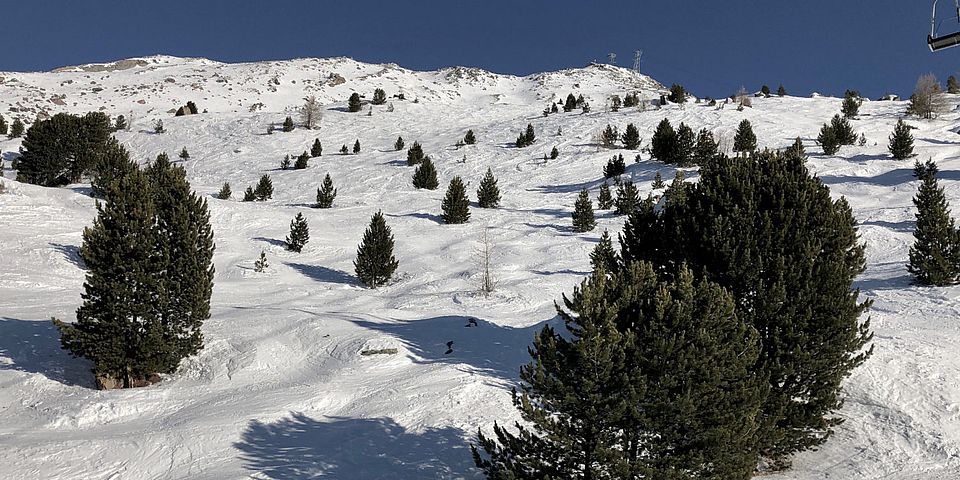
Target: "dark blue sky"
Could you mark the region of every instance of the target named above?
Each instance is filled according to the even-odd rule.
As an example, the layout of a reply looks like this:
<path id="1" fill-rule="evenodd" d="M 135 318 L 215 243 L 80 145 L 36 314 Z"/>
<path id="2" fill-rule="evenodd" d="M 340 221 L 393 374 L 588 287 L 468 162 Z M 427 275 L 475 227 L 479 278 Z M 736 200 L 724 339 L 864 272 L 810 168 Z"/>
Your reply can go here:
<path id="1" fill-rule="evenodd" d="M 931 54 L 924 43 L 930 23 L 930 3 L 887 0 L 820 0 L 791 2 L 674 0 L 657 2 L 538 0 L 365 1 L 205 0 L 113 1 L 41 0 L 5 3 L 2 10 L 0 70 L 46 70 L 60 66 L 161 53 L 182 56 L 201 56 L 228 62 L 301 57 L 349 56 L 367 62 L 393 62 L 418 70 L 453 65 L 477 66 L 501 73 L 522 74 L 582 65 L 592 60 L 605 60 L 607 52 L 618 53 L 618 64 L 630 66 L 634 49 L 644 49 L 643 71 L 664 83 L 681 83 L 699 96 L 728 96 L 742 84 L 752 91 L 767 83 L 774 90 L 781 82 L 791 94 L 806 95 L 813 91 L 838 95 L 849 87 L 875 98 L 886 91 L 909 95 L 918 76 L 931 71 L 943 81 L 959 69 L 960 47 Z M 960 29 L 949 4 L 941 0 L 942 31 Z"/>

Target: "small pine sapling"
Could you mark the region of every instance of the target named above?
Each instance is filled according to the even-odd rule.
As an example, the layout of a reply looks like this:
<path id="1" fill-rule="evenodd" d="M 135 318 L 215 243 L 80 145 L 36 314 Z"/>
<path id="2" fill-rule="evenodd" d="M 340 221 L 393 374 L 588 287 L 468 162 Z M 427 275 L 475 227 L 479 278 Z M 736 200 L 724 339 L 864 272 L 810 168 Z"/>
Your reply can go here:
<path id="1" fill-rule="evenodd" d="M 307 222 L 303 216 L 299 211 L 295 218 L 290 222 L 290 232 L 285 241 L 287 250 L 300 253 L 305 245 L 309 240 L 309 228 Z"/>

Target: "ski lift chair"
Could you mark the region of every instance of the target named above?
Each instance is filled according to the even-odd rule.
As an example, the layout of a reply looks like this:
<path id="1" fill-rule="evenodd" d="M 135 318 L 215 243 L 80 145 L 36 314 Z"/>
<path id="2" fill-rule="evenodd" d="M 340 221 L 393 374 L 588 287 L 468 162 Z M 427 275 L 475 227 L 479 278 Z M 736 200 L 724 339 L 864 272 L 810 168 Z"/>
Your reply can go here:
<path id="1" fill-rule="evenodd" d="M 934 0 L 932 8 L 931 32 L 928 36 L 927 43 L 932 53 L 943 49 L 960 45 L 960 31 L 944 35 L 937 35 L 936 6 L 937 1 Z M 958 22 L 960 22 L 960 0 L 955 0 L 955 8 Z"/>

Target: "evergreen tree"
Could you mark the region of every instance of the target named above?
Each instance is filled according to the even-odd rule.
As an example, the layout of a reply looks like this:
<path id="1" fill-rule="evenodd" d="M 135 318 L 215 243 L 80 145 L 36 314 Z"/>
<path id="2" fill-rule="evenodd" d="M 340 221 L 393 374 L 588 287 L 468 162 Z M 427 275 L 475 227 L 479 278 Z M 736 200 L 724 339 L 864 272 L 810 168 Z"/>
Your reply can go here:
<path id="1" fill-rule="evenodd" d="M 272 181 L 268 175 L 264 174 L 260 179 L 254 191 L 255 196 L 257 201 L 264 201 L 272 198 L 273 188 Z"/>
<path id="2" fill-rule="evenodd" d="M 697 137 L 696 144 L 692 158 L 692 164 L 697 165 L 703 165 L 718 154 L 718 147 L 713 135 L 711 132 L 704 128 L 698 133 Z"/>
<path id="3" fill-rule="evenodd" d="M 673 84 L 670 88 L 670 92 L 668 100 L 673 103 L 681 104 L 686 102 L 687 93 L 682 85 L 677 84 Z"/>
<path id="4" fill-rule="evenodd" d="M 476 137 L 473 131 L 474 130 L 468 130 L 465 135 L 463 139 L 463 142 L 467 145 L 472 145 L 476 143 Z"/>
<path id="5" fill-rule="evenodd" d="M 604 167 L 603 172 L 605 178 L 613 178 L 625 173 L 625 163 L 622 154 L 614 155 L 607 163 Z"/>
<path id="6" fill-rule="evenodd" d="M 390 229 L 386 224 L 382 212 L 378 212 L 372 217 L 370 225 L 365 231 L 362 242 L 358 248 L 357 257 L 354 263 L 356 274 L 359 280 L 368 287 L 373 288 L 386 284 L 392 277 L 398 266 L 398 262 L 393 255 L 394 239 Z"/>
<path id="7" fill-rule="evenodd" d="M 477 192 L 478 204 L 481 208 L 495 208 L 499 206 L 500 198 L 500 193 L 497 184 L 497 180 L 493 175 L 492 171 L 489 167 L 486 173 L 480 184 Z"/>
<path id="8" fill-rule="evenodd" d="M 800 137 L 798 136 L 793 144 L 790 148 L 790 153 L 800 158 L 804 159 L 806 158 L 805 149 L 802 141 Z"/>
<path id="9" fill-rule="evenodd" d="M 574 211 L 572 215 L 573 231 L 579 233 L 591 231 L 595 226 L 595 219 L 592 202 L 586 189 L 582 189 L 575 203 Z"/>
<path id="10" fill-rule="evenodd" d="M 466 223 L 469 219 L 470 215 L 469 208 L 469 200 L 466 194 L 464 185 L 460 177 L 456 176 L 451 181 L 442 203 L 442 217 L 445 223 L 450 224 L 455 224 Z"/>
<path id="11" fill-rule="evenodd" d="M 11 124 L 9 134 L 9 138 L 18 138 L 23 136 L 24 131 L 25 127 L 23 123 L 20 118 L 15 118 Z"/>
<path id="12" fill-rule="evenodd" d="M 322 184 L 322 187 L 317 189 L 316 204 L 316 208 L 331 208 L 334 200 L 337 194 L 337 190 L 334 186 L 331 178 L 329 174 L 326 174 Z"/>
<path id="13" fill-rule="evenodd" d="M 696 143 L 696 137 L 692 129 L 682 122 L 677 129 L 677 135 L 675 164 L 682 167 L 694 165 L 694 158 Z"/>
<path id="14" fill-rule="evenodd" d="M 280 167 L 281 170 L 286 170 L 290 168 L 291 164 L 290 155 L 285 155 L 283 159 L 281 160 Z"/>
<path id="15" fill-rule="evenodd" d="M 955 76 L 950 75 L 947 80 L 947 93 L 954 94 L 960 93 L 960 85 L 957 80 Z"/>
<path id="16" fill-rule="evenodd" d="M 665 188 L 665 184 L 659 171 L 657 171 L 654 178 L 652 185 L 652 189 L 656 190 Z"/>
<path id="17" fill-rule="evenodd" d="M 361 102 L 360 97 L 358 93 L 354 92 L 349 98 L 348 103 L 348 108 L 349 112 L 359 112 L 361 109 Z"/>
<path id="18" fill-rule="evenodd" d="M 97 204 L 97 216 L 92 227 L 84 228 L 81 255 L 87 268 L 82 304 L 76 312 L 76 323 L 69 324 L 53 320 L 61 334 L 61 346 L 75 356 L 89 359 L 93 364 L 93 372 L 102 386 L 117 381 L 124 389 L 144 383 L 147 376 L 164 370 L 161 359 L 155 357 L 154 352 L 164 352 L 163 341 L 164 332 L 154 306 L 162 272 L 162 262 L 156 251 L 154 224 L 156 216 L 154 203 L 150 201 L 150 186 L 143 172 L 137 168 L 112 184 L 104 202 Z"/>
<path id="19" fill-rule="evenodd" d="M 770 88 L 766 85 L 762 85 L 760 92 L 765 97 L 769 97 L 771 93 L 771 92 Z"/>
<path id="20" fill-rule="evenodd" d="M 294 122 L 293 122 L 292 118 L 288 116 L 284 121 L 282 127 L 282 131 L 285 132 L 292 132 L 295 128 Z"/>
<path id="21" fill-rule="evenodd" d="M 612 272 L 616 271 L 618 261 L 616 251 L 615 251 L 608 231 L 605 229 L 598 243 L 590 254 L 590 260 L 593 272 Z"/>
<path id="22" fill-rule="evenodd" d="M 226 200 L 230 198 L 232 194 L 231 188 L 229 183 L 225 182 L 219 192 L 217 193 L 216 197 L 222 200 Z"/>
<path id="23" fill-rule="evenodd" d="M 751 123 L 745 119 L 740 122 L 734 138 L 734 146 L 733 150 L 739 154 L 742 155 L 755 151 L 757 146 L 757 139 L 753 131 Z"/>
<path id="24" fill-rule="evenodd" d="M 348 147 L 344 144 L 343 144 L 340 150 L 341 155 L 345 155 L 349 154 L 349 151 Z"/>
<path id="25" fill-rule="evenodd" d="M 598 201 L 598 209 L 603 210 L 607 210 L 613 208 L 613 201 L 609 186 L 605 181 L 599 188 Z"/>
<path id="26" fill-rule="evenodd" d="M 516 146 L 519 148 L 523 148 L 532 145 L 535 141 L 535 133 L 532 124 L 528 124 L 526 130 L 520 135 L 516 141 Z"/>
<path id="27" fill-rule="evenodd" d="M 162 119 L 157 119 L 154 124 L 154 133 L 158 134 L 162 134 L 166 132 L 165 131 L 164 125 Z"/>
<path id="28" fill-rule="evenodd" d="M 767 381 L 769 392 L 761 409 L 759 454 L 781 467 L 788 464 L 788 455 L 824 443 L 839 420 L 831 415 L 841 405 L 841 381 L 870 355 L 869 320 L 859 321 L 869 302 L 858 303 L 858 292 L 852 288 L 853 279 L 864 270 L 864 246 L 857 243 L 857 223 L 845 199 L 834 200 L 823 182 L 810 174 L 798 156 L 764 151 L 741 160 L 720 156 L 700 167 L 699 182 L 685 185 L 682 201 L 669 201 L 658 213 L 644 207 L 627 220 L 621 240 L 622 261 L 652 261 L 657 272 L 670 272 L 685 262 L 732 293 L 739 317 L 760 333 L 761 355 L 752 370 Z"/>
<path id="29" fill-rule="evenodd" d="M 312 145 L 310 152 L 310 156 L 314 158 L 318 157 L 322 155 L 322 145 L 319 139 L 317 138 Z"/>
<path id="30" fill-rule="evenodd" d="M 607 124 L 603 131 L 600 134 L 599 138 L 602 145 L 607 148 L 613 148 L 620 136 L 617 128 Z"/>
<path id="31" fill-rule="evenodd" d="M 107 142 L 106 146 L 103 151 L 98 157 L 95 169 L 95 176 L 91 184 L 91 194 L 96 198 L 106 198 L 107 194 L 112 190 L 112 184 L 129 173 L 138 168 L 135 162 L 132 162 L 126 149 L 115 139 L 111 137 Z"/>
<path id="32" fill-rule="evenodd" d="M 386 95 L 384 90 L 380 88 L 376 88 L 373 95 L 372 104 L 377 105 L 382 105 L 386 103 Z"/>
<path id="33" fill-rule="evenodd" d="M 46 186 L 60 186 L 79 181 L 83 175 L 95 173 L 96 165 L 110 138 L 110 130 L 109 118 L 101 112 L 93 112 L 81 117 L 64 113 L 57 114 L 46 120 L 39 120 L 32 125 L 21 145 L 21 155 L 18 159 L 18 181 Z"/>
<path id="34" fill-rule="evenodd" d="M 574 110 L 577 106 L 577 100 L 571 92 L 566 98 L 563 108 L 564 112 L 569 112 Z"/>
<path id="35" fill-rule="evenodd" d="M 629 150 L 637 150 L 640 146 L 641 141 L 638 129 L 636 127 L 633 123 L 628 124 L 624 133 L 621 139 L 623 143 L 625 148 Z"/>
<path id="36" fill-rule="evenodd" d="M 425 155 L 421 146 L 416 140 L 413 145 L 408 149 L 407 154 L 407 162 L 408 166 L 412 166 L 420 163 L 425 159 Z"/>
<path id="37" fill-rule="evenodd" d="M 817 143 L 822 147 L 824 155 L 833 155 L 840 149 L 840 142 L 837 137 L 834 129 L 830 125 L 824 124 L 823 125 L 817 138 Z"/>
<path id="38" fill-rule="evenodd" d="M 787 95 L 787 93 L 783 85 L 782 84 L 778 87 L 777 94 L 779 97 L 783 97 Z"/>
<path id="39" fill-rule="evenodd" d="M 0 115 L 0 135 L 7 135 L 8 133 L 8 125 L 6 121 L 3 117 L 4 116 Z"/>
<path id="40" fill-rule="evenodd" d="M 395 150 L 398 151 L 402 150 L 404 148 L 405 144 L 404 140 L 403 140 L 402 136 L 398 136 L 398 137 L 394 145 Z"/>
<path id="41" fill-rule="evenodd" d="M 248 187 L 244 193 L 244 197 L 243 197 L 242 201 L 247 202 L 255 201 L 256 199 L 256 195 L 254 191 L 253 187 Z"/>
<path id="42" fill-rule="evenodd" d="M 841 111 L 844 118 L 853 118 L 857 116 L 859 110 L 860 102 L 859 98 L 852 95 L 847 95 L 844 99 L 842 105 Z"/>
<path id="43" fill-rule="evenodd" d="M 361 146 L 359 140 L 360 139 L 357 139 L 353 147 L 353 153 L 355 154 L 359 154 L 361 150 Z"/>
<path id="44" fill-rule="evenodd" d="M 554 159 L 558 158 L 559 152 L 556 146 L 554 146 L 551 151 L 550 154 L 550 159 Z"/>
<path id="45" fill-rule="evenodd" d="M 658 125 L 651 139 L 651 154 L 655 159 L 668 164 L 675 163 L 678 149 L 677 142 L 677 135 L 668 119 L 664 118 Z"/>
<path id="46" fill-rule="evenodd" d="M 424 156 L 415 170 L 413 178 L 413 187 L 420 189 L 435 190 L 439 185 L 436 170 L 429 156 Z"/>
<path id="47" fill-rule="evenodd" d="M 186 147 L 184 146 L 181 151 L 179 155 L 179 158 L 183 161 L 188 160 L 190 157 L 189 152 L 188 152 Z"/>
<path id="48" fill-rule="evenodd" d="M 269 265 L 266 258 L 265 251 L 261 250 L 259 258 L 254 264 L 254 268 L 255 272 L 260 273 L 264 272 L 264 271 Z"/>
<path id="49" fill-rule="evenodd" d="M 198 108 L 194 102 L 189 100 L 186 104 L 187 109 L 188 109 L 191 114 L 198 114 L 199 112 Z"/>
<path id="50" fill-rule="evenodd" d="M 295 218 L 290 222 L 290 232 L 285 241 L 287 250 L 300 253 L 305 244 L 309 241 L 309 228 L 307 222 L 303 216 L 299 211 Z"/>
<path id="51" fill-rule="evenodd" d="M 615 202 L 615 213 L 619 215 L 628 215 L 635 210 L 639 203 L 639 193 L 632 181 L 628 180 L 628 181 L 623 182 L 618 186 L 617 195 Z"/>
<path id="52" fill-rule="evenodd" d="M 898 160 L 903 160 L 913 155 L 913 137 L 910 131 L 910 127 L 901 119 L 899 119 L 892 134 L 889 138 L 888 150 L 893 157 Z"/>
<path id="53" fill-rule="evenodd" d="M 916 282 L 923 285 L 944 286 L 956 284 L 960 278 L 960 235 L 957 231 L 949 210 L 949 205 L 945 197 L 943 188 L 938 185 L 936 165 L 929 159 L 926 164 L 916 163 L 914 171 L 921 181 L 920 189 L 912 201 L 917 209 L 916 218 L 915 241 L 909 252 L 908 271 L 914 275 Z"/>
<path id="54" fill-rule="evenodd" d="M 857 136 L 848 120 L 837 113 L 831 120 L 831 126 L 837 139 L 841 145 L 853 145 L 857 140 Z"/>
<path id="55" fill-rule="evenodd" d="M 294 166 L 295 169 L 306 169 L 308 166 L 308 162 L 311 157 L 306 151 L 303 151 L 302 154 L 297 157 Z"/>

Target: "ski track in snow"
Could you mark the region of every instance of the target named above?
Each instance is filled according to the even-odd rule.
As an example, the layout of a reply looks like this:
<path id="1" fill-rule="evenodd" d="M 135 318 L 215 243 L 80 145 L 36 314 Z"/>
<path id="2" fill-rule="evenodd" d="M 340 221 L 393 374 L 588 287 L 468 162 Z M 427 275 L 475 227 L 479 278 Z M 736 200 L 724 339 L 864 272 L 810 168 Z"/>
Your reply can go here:
<path id="1" fill-rule="evenodd" d="M 660 110 L 604 112 L 603 97 L 640 89 L 648 99 L 656 98 L 656 82 L 623 69 L 597 66 L 520 78 L 461 68 L 416 73 L 393 65 L 369 65 L 346 59 L 310 59 L 230 65 L 206 60 L 151 56 L 146 65 L 116 72 L 2 73 L 0 107 L 10 122 L 9 107 L 81 113 L 102 108 L 111 115 L 133 115 L 133 128 L 116 136 L 144 164 L 164 150 L 174 157 L 186 145 L 192 157 L 183 164 L 194 189 L 208 198 L 217 247 L 212 316 L 204 325 L 205 349 L 158 385 L 126 391 L 94 391 L 88 363 L 62 352 L 50 316 L 72 321 L 82 290 L 81 233 L 97 214 L 86 184 L 53 190 L 5 180 L 9 193 L 0 197 L 0 470 L 0 478 L 166 479 L 275 478 L 478 478 L 467 448 L 476 430 L 518 418 L 508 393 L 536 330 L 556 321 L 553 305 L 589 272 L 588 255 L 605 228 L 615 237 L 624 219 L 599 211 L 596 231 L 574 235 L 569 219 L 578 190 L 588 188 L 595 199 L 606 159 L 623 152 L 630 176 L 645 196 L 657 171 L 669 182 L 675 169 L 622 150 L 599 149 L 590 138 L 604 126 L 636 123 L 646 144 L 661 118 L 711 130 L 729 146 L 740 119 L 751 119 L 761 147 L 784 148 L 800 135 L 810 156 L 809 169 L 852 205 L 867 251 L 868 269 L 856 282 L 864 298 L 871 298 L 875 354 L 845 382 L 844 423 L 820 450 L 797 455 L 791 470 L 768 479 L 960 479 L 960 300 L 960 289 L 913 287 L 905 268 L 914 223 L 912 162 L 887 159 L 886 141 L 906 102 L 865 102 L 853 127 L 866 135 L 867 146 L 844 146 L 836 157 L 823 157 L 813 141 L 821 124 L 840 110 L 840 98 L 753 98 L 754 107 L 741 112 L 692 104 Z M 351 262 L 371 214 L 382 209 L 395 235 L 399 280 L 375 291 L 359 286 Z M 918 158 L 937 161 L 949 200 L 960 205 L 960 116 L 952 112 L 932 121 L 911 120 Z M 462 176 L 472 197 L 487 167 L 494 169 L 503 197 L 500 210 L 472 209 L 468 225 L 440 225 L 440 201 L 451 177 Z M 392 151 L 398 134 L 410 145 L 418 140 L 436 164 L 441 185 L 435 192 L 414 190 L 404 151 Z M 320 130 L 265 135 L 268 124 L 279 124 L 310 93 L 326 104 Z M 498 287 L 488 298 L 478 294 L 477 248 L 480 229 L 488 227 L 495 246 L 493 264 Z M 408 99 L 352 114 L 342 110 L 352 90 L 370 96 L 376 86 Z M 284 251 L 283 240 L 297 211 L 310 222 L 310 240 L 300 255 Z M 594 110 L 542 116 L 543 107 L 571 92 L 585 94 Z M 277 171 L 281 157 L 306 151 L 320 137 L 325 152 L 302 171 Z M 324 174 L 329 172 L 339 190 L 333 210 L 309 209 Z M 274 199 L 244 204 L 238 199 L 264 172 L 273 177 Z M 528 122 L 535 126 L 538 142 L 522 150 L 510 145 Z M 189 100 L 211 113 L 175 118 L 166 111 Z M 479 144 L 458 149 L 452 145 L 470 127 L 477 133 Z M 338 155 L 339 146 L 358 139 L 363 147 L 360 155 Z M 235 196 L 226 202 L 211 198 L 227 180 Z M 8 161 L 21 142 L 2 138 L 0 148 Z M 252 266 L 262 248 L 270 268 L 257 274 Z M 360 351 L 395 347 L 397 354 L 361 356 Z M 561 156 L 542 165 L 541 158 L 555 145 Z M 156 118 L 163 118 L 167 134 L 150 133 Z M 62 106 L 50 102 L 53 94 L 65 94 Z M 345 83 L 328 82 L 331 72 L 343 76 Z"/>

